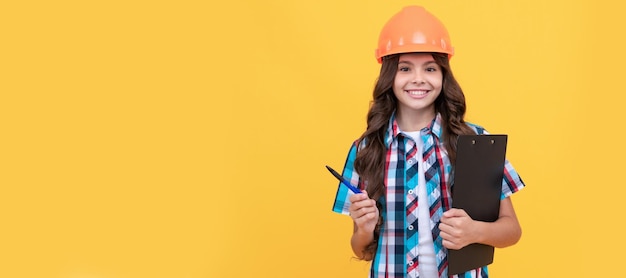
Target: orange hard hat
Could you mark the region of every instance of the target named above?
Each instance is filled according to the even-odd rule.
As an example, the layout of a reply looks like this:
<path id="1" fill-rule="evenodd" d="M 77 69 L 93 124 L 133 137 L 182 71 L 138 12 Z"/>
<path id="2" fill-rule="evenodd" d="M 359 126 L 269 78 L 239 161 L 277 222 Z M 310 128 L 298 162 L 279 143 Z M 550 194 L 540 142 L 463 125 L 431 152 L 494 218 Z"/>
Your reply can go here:
<path id="1" fill-rule="evenodd" d="M 378 44 L 375 55 L 379 63 L 382 63 L 382 57 L 393 54 L 416 52 L 427 52 L 446 53 L 450 59 L 454 52 L 449 35 L 445 27 L 440 20 L 420 6 L 407 6 L 388 20 L 384 26 L 380 34 Z"/>

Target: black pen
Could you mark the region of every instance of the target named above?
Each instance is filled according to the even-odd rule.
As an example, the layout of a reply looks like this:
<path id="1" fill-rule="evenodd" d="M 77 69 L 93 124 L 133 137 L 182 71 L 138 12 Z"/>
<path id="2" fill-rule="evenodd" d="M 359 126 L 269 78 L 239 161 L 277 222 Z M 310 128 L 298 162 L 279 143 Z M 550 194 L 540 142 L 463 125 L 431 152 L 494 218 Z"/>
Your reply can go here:
<path id="1" fill-rule="evenodd" d="M 361 193 L 361 190 L 351 184 L 342 176 L 330 167 L 326 165 L 326 167 L 341 183 L 345 185 L 353 192 L 359 194 L 357 193 Z"/>

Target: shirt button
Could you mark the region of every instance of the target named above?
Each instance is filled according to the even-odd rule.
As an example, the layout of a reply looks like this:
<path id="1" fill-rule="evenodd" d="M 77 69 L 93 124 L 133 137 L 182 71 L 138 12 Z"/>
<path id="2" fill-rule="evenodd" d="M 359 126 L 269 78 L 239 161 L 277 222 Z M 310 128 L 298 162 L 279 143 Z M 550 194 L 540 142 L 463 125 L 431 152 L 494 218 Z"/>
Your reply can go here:
<path id="1" fill-rule="evenodd" d="M 408 228 L 408 230 L 412 230 L 415 228 L 411 225 L 409 225 Z"/>
<path id="2" fill-rule="evenodd" d="M 408 194 L 411 195 L 413 194 L 413 190 L 408 190 Z"/>
<path id="3" fill-rule="evenodd" d="M 413 261 L 409 261 L 408 264 L 410 266 L 411 266 L 415 263 Z"/>
<path id="4" fill-rule="evenodd" d="M 411 165 L 415 163 L 415 160 L 413 159 L 409 159 L 408 162 L 409 165 Z"/>

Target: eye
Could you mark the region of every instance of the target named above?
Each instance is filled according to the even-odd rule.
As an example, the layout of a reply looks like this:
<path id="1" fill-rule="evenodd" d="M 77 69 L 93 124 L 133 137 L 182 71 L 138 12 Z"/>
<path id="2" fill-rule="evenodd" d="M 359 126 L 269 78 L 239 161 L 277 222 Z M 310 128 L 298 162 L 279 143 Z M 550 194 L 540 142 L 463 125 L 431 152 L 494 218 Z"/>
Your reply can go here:
<path id="1" fill-rule="evenodd" d="M 427 66 L 426 71 L 431 72 L 436 72 L 438 69 L 435 67 L 428 67 Z"/>
<path id="2" fill-rule="evenodd" d="M 410 70 L 409 67 L 399 67 L 398 71 L 404 72 L 408 72 Z"/>

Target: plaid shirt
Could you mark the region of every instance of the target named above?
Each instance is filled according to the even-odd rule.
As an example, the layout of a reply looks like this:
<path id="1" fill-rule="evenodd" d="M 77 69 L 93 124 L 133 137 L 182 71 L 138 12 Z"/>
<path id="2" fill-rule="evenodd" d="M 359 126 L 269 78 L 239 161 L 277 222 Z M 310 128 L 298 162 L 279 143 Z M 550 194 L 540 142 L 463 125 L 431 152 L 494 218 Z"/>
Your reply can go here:
<path id="1" fill-rule="evenodd" d="M 382 208 L 381 213 L 385 223 L 381 228 L 377 251 L 373 260 L 369 277 L 374 278 L 405 277 L 418 277 L 417 264 L 417 234 L 407 222 L 407 208 L 406 204 L 413 201 L 416 197 L 409 197 L 406 192 L 417 188 L 417 178 L 406 178 L 410 171 L 415 171 L 416 165 L 413 158 L 408 156 L 410 151 L 416 144 L 410 137 L 403 134 L 399 129 L 394 115 L 390 119 L 385 137 L 385 142 L 387 146 L 385 177 L 385 197 L 381 197 Z M 443 145 L 442 135 L 441 116 L 437 115 L 430 125 L 420 131 L 420 136 L 423 142 L 423 156 L 424 173 L 426 181 L 428 205 L 431 217 L 430 224 L 432 228 L 435 255 L 440 277 L 447 277 L 447 249 L 443 246 L 438 225 L 443 212 L 451 208 L 450 174 L 452 166 Z M 507 159 L 505 163 L 501 199 L 504 199 L 524 187 L 524 184 Z M 359 147 L 355 141 L 350 149 L 342 175 L 353 184 L 358 184 L 363 189 L 363 184 L 354 169 L 354 163 Z M 339 185 L 332 211 L 348 215 L 349 197 L 353 193 L 344 186 Z M 488 277 L 487 266 L 450 277 Z M 469 124 L 478 134 L 488 134 L 483 128 L 477 125 Z"/>

